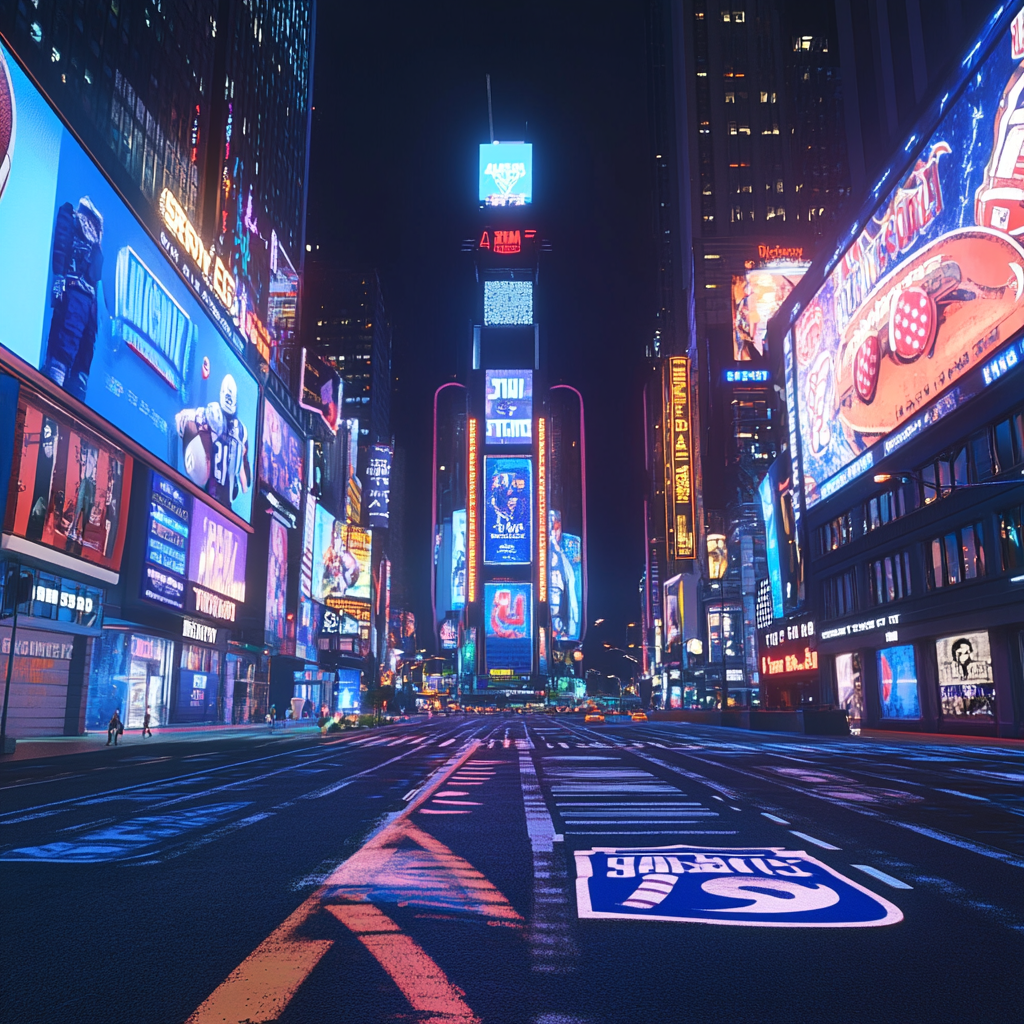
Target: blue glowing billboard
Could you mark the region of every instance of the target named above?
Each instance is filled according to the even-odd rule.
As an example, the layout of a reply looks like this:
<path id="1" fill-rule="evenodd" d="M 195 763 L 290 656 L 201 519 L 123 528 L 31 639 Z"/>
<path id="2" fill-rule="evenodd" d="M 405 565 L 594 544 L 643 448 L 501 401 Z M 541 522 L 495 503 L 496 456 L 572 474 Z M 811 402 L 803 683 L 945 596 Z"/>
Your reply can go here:
<path id="1" fill-rule="evenodd" d="M 507 582 L 489 582 L 484 584 L 484 607 L 486 615 L 486 663 L 488 674 L 492 681 L 528 676 L 532 673 L 532 585 Z"/>
<path id="2" fill-rule="evenodd" d="M 532 144 L 521 142 L 493 142 L 479 146 L 478 199 L 483 206 L 522 206 L 532 203 Z"/>
<path id="3" fill-rule="evenodd" d="M 214 499 L 248 521 L 251 513 L 252 469 L 259 391 L 255 380 L 164 255 L 4 48 L 0 45 L 0 84 L 6 85 L 9 72 L 17 131 L 0 197 L 0 238 L 18 242 L 0 247 L 0 343 L 145 447 L 151 454 L 188 477 Z"/>
<path id="4" fill-rule="evenodd" d="M 144 599 L 180 610 L 184 610 L 192 498 L 162 476 L 151 470 L 150 479 L 150 497 L 141 595 Z"/>
<path id="5" fill-rule="evenodd" d="M 490 565 L 526 565 L 532 562 L 533 534 L 533 511 L 532 460 L 526 457 L 485 456 L 485 484 L 487 488 L 484 530 L 484 563 Z"/>
<path id="6" fill-rule="evenodd" d="M 532 370 L 485 370 L 485 440 L 488 445 L 528 445 L 532 443 Z"/>
<path id="7" fill-rule="evenodd" d="M 557 640 L 579 640 L 580 636 L 582 601 L 582 544 L 580 537 L 562 533 L 561 513 L 556 510 L 549 510 L 549 602 L 552 637 Z"/>
<path id="8" fill-rule="evenodd" d="M 466 607 L 466 509 L 453 510 L 452 516 L 451 577 L 451 610 L 460 610 Z"/>
<path id="9" fill-rule="evenodd" d="M 917 719 L 921 717 L 914 647 L 910 645 L 900 645 L 877 650 L 878 686 L 883 719 Z"/>
<path id="10" fill-rule="evenodd" d="M 777 474 L 775 471 L 777 463 L 773 463 L 768 472 L 759 485 L 759 494 L 765 526 L 766 544 L 766 556 L 769 573 L 773 619 L 782 619 L 784 612 L 781 565 L 779 551 L 779 539 L 775 514 L 776 508 Z"/>

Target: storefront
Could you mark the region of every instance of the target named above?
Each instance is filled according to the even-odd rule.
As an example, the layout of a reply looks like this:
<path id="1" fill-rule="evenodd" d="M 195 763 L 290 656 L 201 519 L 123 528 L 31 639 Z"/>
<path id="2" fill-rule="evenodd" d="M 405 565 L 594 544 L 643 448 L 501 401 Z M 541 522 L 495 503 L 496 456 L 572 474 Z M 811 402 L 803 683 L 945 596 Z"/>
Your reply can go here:
<path id="1" fill-rule="evenodd" d="M 763 707 L 767 710 L 792 710 L 821 707 L 822 703 L 815 623 L 811 618 L 801 617 L 778 622 L 771 628 L 759 631 L 759 670 Z"/>

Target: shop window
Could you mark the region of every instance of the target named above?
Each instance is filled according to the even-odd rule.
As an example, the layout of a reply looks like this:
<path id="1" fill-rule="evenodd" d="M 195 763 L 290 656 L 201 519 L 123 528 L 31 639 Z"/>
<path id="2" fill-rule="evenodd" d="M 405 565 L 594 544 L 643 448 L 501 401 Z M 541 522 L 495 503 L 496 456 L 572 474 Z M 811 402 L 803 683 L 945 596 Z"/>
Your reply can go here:
<path id="1" fill-rule="evenodd" d="M 1002 571 L 1014 571 L 1024 568 L 1024 530 L 1022 530 L 1022 507 L 1018 507 L 999 513 L 999 534 L 1001 553 Z"/>
<path id="2" fill-rule="evenodd" d="M 977 578 L 986 575 L 983 526 L 978 522 L 948 533 L 942 537 L 932 539 L 927 546 L 929 586 L 933 588 L 955 585 L 963 581 Z"/>

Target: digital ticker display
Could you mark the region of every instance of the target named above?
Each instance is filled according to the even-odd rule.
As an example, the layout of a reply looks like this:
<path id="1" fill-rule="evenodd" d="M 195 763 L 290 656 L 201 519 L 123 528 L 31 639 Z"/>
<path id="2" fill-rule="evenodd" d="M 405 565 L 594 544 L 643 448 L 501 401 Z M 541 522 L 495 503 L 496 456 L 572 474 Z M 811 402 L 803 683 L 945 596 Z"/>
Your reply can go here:
<path id="1" fill-rule="evenodd" d="M 490 445 L 527 445 L 532 443 L 532 428 L 533 420 L 532 401 L 533 383 L 532 370 L 486 370 L 485 375 L 485 419 L 486 443 Z"/>
<path id="2" fill-rule="evenodd" d="M 532 563 L 533 535 L 533 506 L 532 459 L 525 457 L 485 456 L 486 500 L 484 522 L 484 563 L 490 565 L 527 565 Z"/>

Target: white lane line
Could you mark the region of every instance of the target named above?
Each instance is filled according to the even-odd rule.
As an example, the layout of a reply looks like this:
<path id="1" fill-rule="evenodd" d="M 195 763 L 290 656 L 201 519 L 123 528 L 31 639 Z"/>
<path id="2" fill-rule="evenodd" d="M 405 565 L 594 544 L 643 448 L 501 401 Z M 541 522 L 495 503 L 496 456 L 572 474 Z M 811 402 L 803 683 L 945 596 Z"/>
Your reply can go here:
<path id="1" fill-rule="evenodd" d="M 805 833 L 790 829 L 790 833 L 806 841 L 828 850 L 840 850 L 841 848 L 824 841 L 811 836 Z"/>
<path id="2" fill-rule="evenodd" d="M 955 790 L 938 788 L 936 786 L 936 791 L 976 801 L 985 802 L 990 802 L 987 798 Z"/>
<path id="3" fill-rule="evenodd" d="M 440 743 L 438 747 L 443 748 L 450 746 L 456 742 L 455 738 L 453 738 Z"/>
<path id="4" fill-rule="evenodd" d="M 557 746 L 567 749 L 569 749 L 569 744 L 565 742 L 559 741 Z"/>
<path id="5" fill-rule="evenodd" d="M 889 819 L 891 824 L 913 831 L 956 847 L 1000 861 L 1019 868 L 1024 868 L 1024 860 L 999 849 L 988 847 L 983 844 L 966 841 L 958 837 L 935 830 L 901 821 Z"/>
<path id="6" fill-rule="evenodd" d="M 880 870 L 869 865 L 853 864 L 851 866 L 896 889 L 910 890 L 914 887 Z"/>
<path id="7" fill-rule="evenodd" d="M 724 801 L 723 797 L 713 794 L 711 799 L 715 799 L 721 802 L 725 802 Z"/>
<path id="8" fill-rule="evenodd" d="M 739 812 L 741 811 L 741 808 L 730 805 L 730 809 L 734 811 Z"/>
<path id="9" fill-rule="evenodd" d="M 761 815 L 772 821 L 782 825 L 789 825 L 790 822 L 778 816 L 768 812 L 761 812 Z"/>

